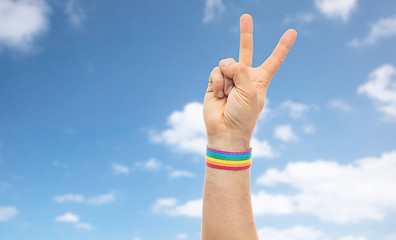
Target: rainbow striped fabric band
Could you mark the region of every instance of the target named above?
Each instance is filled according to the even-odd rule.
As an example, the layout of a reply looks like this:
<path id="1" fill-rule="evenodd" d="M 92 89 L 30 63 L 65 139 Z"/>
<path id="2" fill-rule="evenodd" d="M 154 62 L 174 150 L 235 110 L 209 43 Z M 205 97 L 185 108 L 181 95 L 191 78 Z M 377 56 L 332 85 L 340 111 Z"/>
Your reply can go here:
<path id="1" fill-rule="evenodd" d="M 252 161 L 251 154 L 252 150 L 250 147 L 250 150 L 243 152 L 229 152 L 217 150 L 207 147 L 206 158 L 206 165 L 213 168 L 228 170 L 240 170 L 247 169 L 251 167 Z"/>

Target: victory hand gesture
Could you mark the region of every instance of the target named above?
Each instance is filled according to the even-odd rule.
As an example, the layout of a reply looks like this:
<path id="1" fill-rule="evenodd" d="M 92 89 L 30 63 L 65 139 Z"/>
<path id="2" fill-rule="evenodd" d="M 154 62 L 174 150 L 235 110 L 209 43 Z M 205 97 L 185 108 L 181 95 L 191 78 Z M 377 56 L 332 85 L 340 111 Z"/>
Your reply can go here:
<path id="1" fill-rule="evenodd" d="M 239 62 L 231 58 L 224 59 L 220 61 L 219 66 L 214 68 L 210 75 L 208 87 L 205 96 L 203 110 L 208 139 L 208 147 L 228 151 L 244 151 L 250 148 L 250 141 L 260 113 L 264 107 L 266 94 L 268 86 L 272 78 L 280 66 L 284 61 L 297 36 L 296 30 L 290 29 L 286 31 L 270 56 L 263 64 L 256 68 L 252 68 L 253 42 L 253 21 L 251 15 L 245 14 L 240 17 L 240 39 Z"/>

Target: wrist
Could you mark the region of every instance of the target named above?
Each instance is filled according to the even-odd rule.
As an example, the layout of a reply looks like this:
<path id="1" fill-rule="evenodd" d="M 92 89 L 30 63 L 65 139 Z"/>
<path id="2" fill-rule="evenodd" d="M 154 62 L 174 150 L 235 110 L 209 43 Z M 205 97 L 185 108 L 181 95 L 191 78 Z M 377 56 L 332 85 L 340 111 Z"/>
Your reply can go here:
<path id="1" fill-rule="evenodd" d="M 241 134 L 222 134 L 219 136 L 220 135 L 214 136 L 210 136 L 208 135 L 207 143 L 207 147 L 214 149 L 233 152 L 241 152 L 246 151 L 250 149 L 251 136 L 249 136 Z"/>

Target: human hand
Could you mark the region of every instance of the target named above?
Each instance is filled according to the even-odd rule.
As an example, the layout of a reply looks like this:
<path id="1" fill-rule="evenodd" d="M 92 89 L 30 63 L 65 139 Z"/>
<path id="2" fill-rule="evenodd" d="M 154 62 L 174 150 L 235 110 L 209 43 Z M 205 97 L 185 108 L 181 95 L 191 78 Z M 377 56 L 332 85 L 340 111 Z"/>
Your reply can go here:
<path id="1" fill-rule="evenodd" d="M 252 69 L 253 41 L 253 21 L 251 15 L 245 14 L 240 17 L 240 40 L 239 63 L 231 58 L 221 60 L 218 67 L 214 68 L 210 75 L 208 87 L 204 98 L 203 113 L 207 132 L 208 142 L 208 147 L 221 150 L 230 151 L 244 151 L 250 148 L 250 141 L 260 113 L 264 106 L 268 86 L 272 78 L 285 59 L 297 36 L 296 30 L 290 29 L 284 33 L 275 49 L 265 62 L 258 67 Z"/>

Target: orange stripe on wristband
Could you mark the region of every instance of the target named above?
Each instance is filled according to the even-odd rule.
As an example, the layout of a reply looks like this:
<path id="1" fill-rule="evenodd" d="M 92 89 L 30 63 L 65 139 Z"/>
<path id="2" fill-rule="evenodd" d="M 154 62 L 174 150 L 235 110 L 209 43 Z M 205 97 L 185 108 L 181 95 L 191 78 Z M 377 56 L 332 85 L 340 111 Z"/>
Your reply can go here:
<path id="1" fill-rule="evenodd" d="M 229 152 L 212 149 L 207 147 L 206 164 L 208 166 L 214 168 L 226 170 L 241 170 L 250 168 L 252 163 L 251 154 L 251 148 L 249 151 L 243 152 Z"/>

